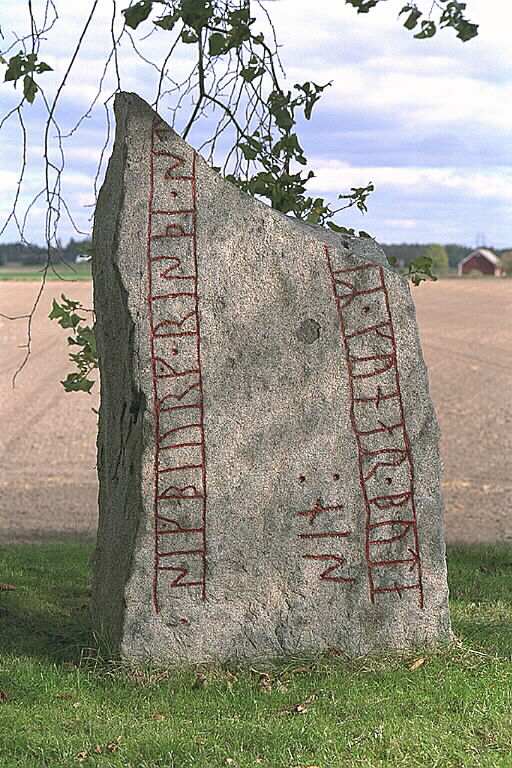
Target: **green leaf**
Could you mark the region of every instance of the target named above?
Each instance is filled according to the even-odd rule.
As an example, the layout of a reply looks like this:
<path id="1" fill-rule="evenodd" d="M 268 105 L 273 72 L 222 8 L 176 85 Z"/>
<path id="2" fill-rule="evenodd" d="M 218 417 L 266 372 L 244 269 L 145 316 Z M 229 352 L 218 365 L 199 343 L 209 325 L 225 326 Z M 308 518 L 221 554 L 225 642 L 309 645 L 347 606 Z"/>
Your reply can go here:
<path id="1" fill-rule="evenodd" d="M 20 77 L 24 75 L 23 89 L 24 95 L 29 103 L 33 103 L 38 87 L 33 78 L 31 73 L 35 72 L 42 73 L 53 69 L 43 61 L 36 65 L 37 60 L 37 56 L 34 52 L 25 56 L 21 50 L 16 56 L 11 57 L 4 77 L 4 81 L 13 81 L 16 88 L 16 82 Z M 4 58 L 3 63 L 6 63 Z"/>
<path id="2" fill-rule="evenodd" d="M 251 147 L 247 144 L 238 144 L 246 160 L 255 160 L 258 154 L 257 150 Z"/>
<path id="3" fill-rule="evenodd" d="M 465 21 L 459 24 L 459 30 L 457 36 L 460 39 L 464 42 L 469 40 L 478 35 L 478 25 Z"/>
<path id="4" fill-rule="evenodd" d="M 174 13 L 163 17 L 154 22 L 155 25 L 167 31 L 171 31 L 174 27 L 179 18 L 179 11 Z"/>
<path id="5" fill-rule="evenodd" d="M 50 320 L 51 319 L 57 319 L 61 317 L 62 316 L 64 312 L 63 308 L 59 305 L 55 299 L 53 299 L 52 309 L 48 316 Z"/>
<path id="6" fill-rule="evenodd" d="M 59 324 L 64 328 L 75 328 L 80 322 L 83 318 L 82 318 L 76 314 L 64 313 L 62 317 L 59 321 Z"/>
<path id="7" fill-rule="evenodd" d="M 250 19 L 250 15 L 249 8 L 247 7 L 228 13 L 228 17 L 230 22 L 233 27 L 241 23 L 250 24 L 256 19 Z"/>
<path id="8" fill-rule="evenodd" d="M 277 127 L 287 132 L 294 124 L 294 119 L 290 112 L 287 108 L 269 100 L 269 110 L 275 120 Z"/>
<path id="9" fill-rule="evenodd" d="M 214 56 L 218 55 L 225 52 L 228 39 L 222 34 L 217 32 L 210 35 L 209 40 L 209 55 Z"/>
<path id="10" fill-rule="evenodd" d="M 53 68 L 46 63 L 44 62 L 40 62 L 37 68 L 37 73 L 42 73 L 46 71 L 53 71 Z"/>
<path id="11" fill-rule="evenodd" d="M 370 9 L 376 6 L 381 0 L 346 0 L 347 3 L 357 8 L 357 13 L 368 13 Z"/>
<path id="12" fill-rule="evenodd" d="M 65 380 L 61 382 L 66 392 L 77 391 L 79 386 L 75 383 L 78 378 L 78 374 L 72 373 L 67 376 Z"/>
<path id="13" fill-rule="evenodd" d="M 38 88 L 32 76 L 27 74 L 25 75 L 23 83 L 24 83 L 23 92 L 25 97 L 29 103 L 33 103 L 37 92 Z"/>
<path id="14" fill-rule="evenodd" d="M 189 30 L 185 29 L 184 29 L 181 34 L 181 38 L 182 42 L 189 44 L 192 43 L 196 43 L 199 39 L 197 35 L 193 32 Z"/>
<path id="15" fill-rule="evenodd" d="M 128 8 L 121 10 L 125 17 L 125 24 L 135 30 L 141 22 L 148 18 L 152 9 L 152 0 L 140 0 L 136 4 Z"/>
<path id="16" fill-rule="evenodd" d="M 79 347 L 76 353 L 69 353 L 69 359 L 78 367 L 78 372 L 69 373 L 66 380 L 61 382 L 66 392 L 77 391 L 83 391 L 90 392 L 94 382 L 86 378 L 98 365 L 98 360 L 94 328 L 87 326 L 83 326 L 79 324 L 84 318 L 73 310 L 84 309 L 80 302 L 69 299 L 61 293 L 62 305 L 54 299 L 52 309 L 49 315 L 50 319 L 57 319 L 61 327 L 72 330 L 73 335 L 67 337 L 68 346 Z"/>
<path id="17" fill-rule="evenodd" d="M 322 86 L 319 85 L 312 82 L 305 82 L 303 85 L 295 84 L 294 88 L 302 92 L 304 96 L 299 98 L 296 103 L 299 104 L 305 104 L 304 109 L 304 114 L 307 120 L 311 119 L 312 110 L 314 106 L 319 99 L 322 92 L 328 87 L 332 85 L 332 81 L 331 81 Z"/>
<path id="18" fill-rule="evenodd" d="M 256 139 L 252 137 L 248 137 L 247 141 L 249 145 L 250 146 L 254 149 L 258 151 L 262 151 L 263 145 L 261 141 L 257 141 Z"/>
<path id="19" fill-rule="evenodd" d="M 433 263 L 432 258 L 423 255 L 408 263 L 407 266 L 407 270 L 401 275 L 411 279 L 415 286 L 420 285 L 420 282 L 429 279 L 435 281 L 438 279 L 432 272 L 432 267 Z"/>
<path id="20" fill-rule="evenodd" d="M 63 301 L 63 308 L 67 310 L 75 310 L 79 307 L 83 305 L 78 301 L 74 301 L 68 298 L 63 294 L 61 294 L 61 297 Z"/>
<path id="21" fill-rule="evenodd" d="M 409 30 L 411 30 L 416 26 L 418 21 L 422 14 L 418 9 L 416 9 L 411 11 L 411 12 L 404 23 L 404 27 Z"/>
<path id="22" fill-rule="evenodd" d="M 190 27 L 198 33 L 205 27 L 214 14 L 214 9 L 212 5 L 212 0 L 181 0 L 181 7 L 179 12 L 184 24 Z"/>
<path id="23" fill-rule="evenodd" d="M 4 82 L 16 80 L 21 76 L 23 69 L 22 52 L 21 52 L 15 56 L 10 58 L 8 63 L 8 67 L 5 74 Z"/>
<path id="24" fill-rule="evenodd" d="M 240 70 L 240 75 L 245 82 L 251 82 L 257 77 L 262 75 L 265 71 L 263 67 L 248 66 Z"/>
<path id="25" fill-rule="evenodd" d="M 272 155 L 275 157 L 279 157 L 282 155 L 287 158 L 292 158 L 299 161 L 304 160 L 303 164 L 307 163 L 303 155 L 303 150 L 299 143 L 298 138 L 296 134 L 287 134 L 274 144 L 272 148 Z"/>
<path id="26" fill-rule="evenodd" d="M 434 36 L 436 32 L 436 24 L 432 21 L 422 21 L 421 26 L 422 28 L 420 32 L 414 35 L 414 38 L 419 39 L 425 39 L 430 38 Z"/>
<path id="27" fill-rule="evenodd" d="M 81 375 L 76 373 L 72 373 L 67 376 L 65 380 L 61 382 L 63 384 L 65 391 L 69 392 L 74 391 L 84 391 L 89 393 L 94 383 L 93 381 L 85 378 L 81 377 Z"/>
<path id="28" fill-rule="evenodd" d="M 335 232 L 340 233 L 352 235 L 356 234 L 353 228 L 349 229 L 345 227 L 334 224 L 336 223 L 331 222 L 327 222 L 327 226 L 332 230 Z"/>
<path id="29" fill-rule="evenodd" d="M 83 344 L 89 345 L 91 354 L 95 357 L 96 355 L 96 342 L 94 330 L 88 326 L 79 328 L 79 338 Z"/>

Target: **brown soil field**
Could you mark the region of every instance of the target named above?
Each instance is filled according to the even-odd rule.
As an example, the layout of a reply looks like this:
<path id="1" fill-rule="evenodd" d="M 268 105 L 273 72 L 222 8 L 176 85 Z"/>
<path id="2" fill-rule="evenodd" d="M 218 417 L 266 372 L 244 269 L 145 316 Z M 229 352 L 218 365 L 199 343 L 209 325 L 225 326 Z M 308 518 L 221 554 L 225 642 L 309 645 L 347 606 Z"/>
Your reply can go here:
<path id="1" fill-rule="evenodd" d="M 510 395 L 512 388 L 512 280 L 449 280 L 412 287 L 433 397 L 442 431 L 441 450 L 444 459 L 445 529 L 447 541 L 473 543 L 512 540 L 512 491 L 511 458 L 512 409 Z M 25 353 L 27 321 L 0 318 L 0 426 L 0 536 L 3 541 L 52 535 L 71 536 L 94 535 L 97 522 L 97 485 L 95 469 L 95 442 L 99 394 L 97 381 L 91 394 L 65 393 L 60 382 L 71 371 L 65 330 L 47 318 L 53 298 L 64 294 L 92 307 L 92 287 L 90 282 L 75 282 L 67 286 L 60 282 L 49 282 L 46 288 L 32 325 L 32 354 L 12 389 L 12 378 Z M 0 282 L 0 313 L 10 316 L 28 314 L 39 286 L 29 282 Z"/>

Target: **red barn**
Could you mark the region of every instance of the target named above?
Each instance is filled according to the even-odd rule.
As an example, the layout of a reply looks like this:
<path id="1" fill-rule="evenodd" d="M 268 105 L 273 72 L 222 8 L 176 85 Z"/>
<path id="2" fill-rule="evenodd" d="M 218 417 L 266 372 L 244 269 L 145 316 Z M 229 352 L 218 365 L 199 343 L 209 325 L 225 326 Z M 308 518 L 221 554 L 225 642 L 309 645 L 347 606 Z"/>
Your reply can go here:
<path id="1" fill-rule="evenodd" d="M 479 248 L 474 250 L 459 262 L 458 267 L 458 275 L 468 274 L 473 271 L 477 271 L 484 275 L 488 275 L 501 276 L 501 270 L 498 264 L 498 258 L 490 249 L 484 248 Z"/>

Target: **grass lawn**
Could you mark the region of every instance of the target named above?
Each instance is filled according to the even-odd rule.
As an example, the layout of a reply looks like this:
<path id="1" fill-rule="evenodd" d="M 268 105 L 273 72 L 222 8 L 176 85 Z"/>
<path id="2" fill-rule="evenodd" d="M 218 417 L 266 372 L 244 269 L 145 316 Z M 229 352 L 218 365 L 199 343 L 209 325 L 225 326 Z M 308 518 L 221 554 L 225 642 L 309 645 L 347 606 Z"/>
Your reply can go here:
<path id="1" fill-rule="evenodd" d="M 339 651 L 254 664 L 250 669 L 237 665 L 161 668 L 110 661 L 94 642 L 88 619 L 88 601 L 93 543 L 45 543 L 0 548 L 0 580 L 16 586 L 16 591 L 0 591 L 0 768 L 83 766 L 138 768 L 216 768 L 220 766 L 274 768 L 512 768 L 512 547 L 451 548 L 448 557 L 453 628 L 459 640 L 445 650 L 387 654 L 377 658 L 349 660 Z"/>
<path id="2" fill-rule="evenodd" d="M 69 281 L 84 280 L 91 280 L 92 276 L 90 264 L 69 264 L 61 263 L 54 266 L 55 272 L 51 268 L 47 274 L 47 280 L 65 280 Z M 24 266 L 11 264 L 11 265 L 0 267 L 0 280 L 21 281 L 40 281 L 42 277 L 42 267 L 36 266 Z"/>

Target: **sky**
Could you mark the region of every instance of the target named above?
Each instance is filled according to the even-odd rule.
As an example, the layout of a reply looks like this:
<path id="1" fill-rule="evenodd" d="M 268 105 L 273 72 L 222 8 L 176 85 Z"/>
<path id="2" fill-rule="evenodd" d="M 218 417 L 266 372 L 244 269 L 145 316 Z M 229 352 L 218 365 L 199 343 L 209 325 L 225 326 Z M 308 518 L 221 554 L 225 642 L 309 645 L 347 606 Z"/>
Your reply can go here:
<path id="1" fill-rule="evenodd" d="M 263 4 L 272 17 L 288 88 L 308 80 L 321 84 L 333 81 L 314 109 L 311 121 L 300 120 L 299 135 L 314 176 L 307 192 L 325 198 L 338 208 L 338 195 L 373 181 L 376 190 L 368 199 L 368 212 L 363 216 L 354 208 L 337 215 L 337 224 L 365 230 L 382 243 L 457 243 L 468 246 L 512 247 L 512 50 L 508 32 L 512 13 L 503 0 L 467 0 L 466 16 L 480 27 L 478 37 L 463 44 L 451 29 L 443 30 L 430 40 L 416 40 L 397 18 L 404 0 L 388 0 L 364 15 L 339 0 L 266 0 Z M 95 196 L 104 175 L 112 143 L 107 137 L 108 120 L 113 125 L 112 100 L 104 104 L 118 86 L 112 59 L 95 106 L 63 143 L 65 167 L 62 177 L 62 194 L 70 214 L 63 209 L 57 233 L 63 243 L 91 235 Z M 121 10 L 129 0 L 101 0 L 57 104 L 55 118 L 63 134 L 70 132 L 94 100 L 110 48 L 113 9 L 115 36 L 122 31 Z M 42 46 L 39 57 L 55 69 L 38 77 L 51 103 L 94 2 L 68 3 L 56 0 L 59 17 Z M 44 136 L 45 112 L 39 93 L 33 105 L 24 106 L 23 120 L 28 137 L 26 167 L 16 209 L 20 226 L 31 200 L 44 188 Z M 0 128 L 0 230 L 5 225 L 17 192 L 23 153 L 22 129 L 16 112 Z M 124 37 L 118 54 L 122 90 L 133 91 L 153 103 L 158 87 L 158 69 L 137 57 L 129 38 Z M 2 6 L 0 49 L 4 50 L 30 30 L 26 0 Z M 164 61 L 172 36 L 160 31 L 141 41 L 153 25 L 148 21 L 132 34 L 134 45 L 157 65 Z M 27 213 L 24 234 L 29 242 L 44 244 L 47 207 L 42 193 Z M 193 47 L 181 46 L 173 57 L 170 76 L 178 81 L 187 77 Z M 19 94 L 10 83 L 0 83 L 0 119 L 19 103 Z M 194 128 L 187 140 L 198 149 L 209 133 L 213 117 Z M 264 14 L 253 1 L 256 31 L 261 29 L 269 41 L 272 36 Z M 0 236 L 0 242 L 15 242 L 21 238 L 13 217 Z M 160 101 L 159 113 L 168 120 L 177 98 L 171 92 Z M 182 129 L 193 105 L 186 97 L 177 115 L 176 129 Z M 60 153 L 54 127 L 49 132 L 50 158 L 58 162 Z M 43 18 L 45 0 L 32 0 L 36 18 Z M 17 43 L 6 57 L 16 54 L 20 47 Z M 222 165 L 222 153 L 214 163 Z"/>

